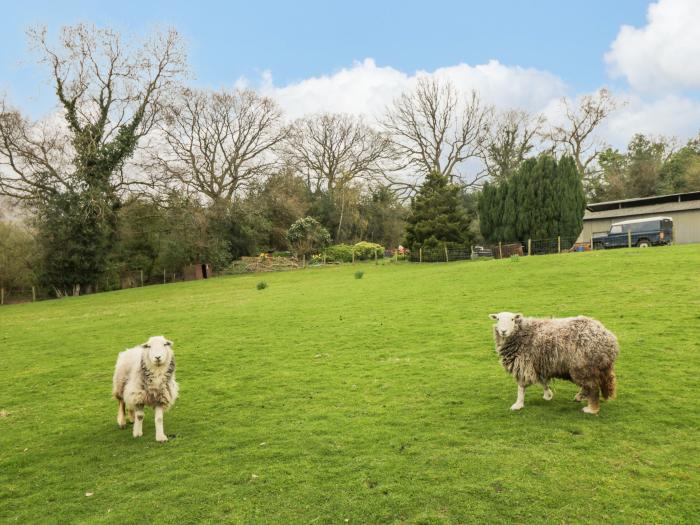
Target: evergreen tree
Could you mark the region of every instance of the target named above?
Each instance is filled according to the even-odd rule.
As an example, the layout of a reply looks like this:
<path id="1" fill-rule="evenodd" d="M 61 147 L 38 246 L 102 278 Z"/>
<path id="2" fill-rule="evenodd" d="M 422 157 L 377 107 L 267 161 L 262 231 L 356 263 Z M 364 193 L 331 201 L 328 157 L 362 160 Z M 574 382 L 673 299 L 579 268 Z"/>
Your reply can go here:
<path id="1" fill-rule="evenodd" d="M 450 183 L 447 176 L 434 172 L 427 176 L 419 191 L 412 200 L 410 212 L 407 219 L 406 238 L 406 244 L 414 251 L 420 248 L 434 248 L 443 243 L 463 244 L 472 242 L 472 235 L 469 227 L 471 221 L 469 215 L 462 205 L 459 186 Z"/>

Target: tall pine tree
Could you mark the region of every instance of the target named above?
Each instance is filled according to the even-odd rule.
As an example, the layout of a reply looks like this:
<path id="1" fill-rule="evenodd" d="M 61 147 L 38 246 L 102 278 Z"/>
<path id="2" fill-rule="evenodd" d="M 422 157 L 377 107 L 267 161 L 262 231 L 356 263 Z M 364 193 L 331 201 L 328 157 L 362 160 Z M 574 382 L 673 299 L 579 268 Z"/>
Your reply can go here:
<path id="1" fill-rule="evenodd" d="M 412 200 L 410 213 L 407 219 L 406 238 L 406 244 L 414 251 L 420 248 L 436 248 L 444 243 L 451 244 L 468 244 L 472 241 L 469 229 L 471 219 L 461 203 L 460 194 L 460 189 L 457 185 L 451 184 L 446 176 L 433 172 L 427 176 L 424 182 L 415 196 Z"/>

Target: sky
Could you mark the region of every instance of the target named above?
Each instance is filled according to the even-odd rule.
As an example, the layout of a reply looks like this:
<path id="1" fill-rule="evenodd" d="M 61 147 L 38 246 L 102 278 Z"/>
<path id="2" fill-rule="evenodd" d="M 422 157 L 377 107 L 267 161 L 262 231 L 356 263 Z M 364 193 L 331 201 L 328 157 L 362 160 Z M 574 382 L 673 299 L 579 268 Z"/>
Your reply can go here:
<path id="1" fill-rule="evenodd" d="M 623 147 L 635 132 L 670 135 L 685 139 L 695 136 L 700 128 L 700 38 L 696 37 L 700 11 L 699 0 L 591 0 L 402 1 L 363 1 L 229 2 L 131 1 L 109 2 L 64 0 L 60 2 L 5 2 L 0 37 L 0 90 L 12 104 L 36 119 L 52 111 L 56 104 L 46 74 L 27 47 L 24 31 L 32 25 L 44 25 L 55 35 L 62 25 L 86 22 L 118 29 L 129 38 L 139 39 L 156 28 L 176 27 L 186 41 L 192 74 L 191 85 L 217 89 L 246 85 L 276 99 L 291 118 L 319 111 L 352 112 L 376 119 L 390 101 L 414 84 L 417 75 L 432 75 L 450 80 L 462 91 L 477 89 L 485 101 L 502 108 L 518 108 L 547 115 L 554 122 L 560 115 L 560 98 L 576 98 L 607 86 L 624 104 L 599 131 L 606 142 Z"/>

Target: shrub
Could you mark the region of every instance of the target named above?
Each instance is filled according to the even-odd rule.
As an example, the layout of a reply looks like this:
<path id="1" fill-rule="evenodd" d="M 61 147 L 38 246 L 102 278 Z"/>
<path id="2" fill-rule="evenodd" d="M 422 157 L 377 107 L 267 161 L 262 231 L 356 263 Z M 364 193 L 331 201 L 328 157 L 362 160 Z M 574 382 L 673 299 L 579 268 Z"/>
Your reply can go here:
<path id="1" fill-rule="evenodd" d="M 330 236 L 327 230 L 317 221 L 311 217 L 304 217 L 294 222 L 289 229 L 286 236 L 288 241 L 294 250 L 297 256 L 310 255 L 317 252 L 330 242 Z"/>
<path id="2" fill-rule="evenodd" d="M 326 255 L 327 262 L 352 262 L 352 258 L 353 246 L 346 244 L 338 244 L 331 246 L 327 247 L 324 251 L 325 257 Z"/>
<path id="3" fill-rule="evenodd" d="M 359 270 L 354 273 L 355 279 L 362 279 L 364 272 L 360 270 Z"/>
<path id="4" fill-rule="evenodd" d="M 376 254 L 377 258 L 383 258 L 384 254 L 384 247 L 378 244 L 364 241 L 354 244 L 355 258 L 359 260 L 363 260 L 374 259 Z"/>
<path id="5" fill-rule="evenodd" d="M 257 283 L 257 288 L 258 290 L 262 290 L 268 287 L 267 283 L 265 281 L 261 281 Z"/>

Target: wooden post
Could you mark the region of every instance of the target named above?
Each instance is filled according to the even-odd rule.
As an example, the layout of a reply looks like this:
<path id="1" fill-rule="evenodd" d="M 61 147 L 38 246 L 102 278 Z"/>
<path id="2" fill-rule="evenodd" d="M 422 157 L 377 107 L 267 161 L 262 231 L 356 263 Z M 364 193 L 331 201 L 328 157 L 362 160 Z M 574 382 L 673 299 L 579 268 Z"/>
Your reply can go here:
<path id="1" fill-rule="evenodd" d="M 446 262 L 449 262 L 448 250 L 445 242 L 444 247 L 444 249 L 446 258 Z"/>
<path id="2" fill-rule="evenodd" d="M 419 250 L 419 263 L 422 263 L 422 246 Z"/>
<path id="3" fill-rule="evenodd" d="M 627 235 L 628 233 L 628 248 L 630 248 L 632 247 L 631 230 L 628 230 Z"/>
<path id="4" fill-rule="evenodd" d="M 144 284 L 143 283 L 143 270 L 140 270 L 140 282 L 142 288 Z"/>
<path id="5" fill-rule="evenodd" d="M 324 251 L 323 258 L 323 264 L 325 267 L 326 263 L 326 255 Z"/>
<path id="6" fill-rule="evenodd" d="M 0 305 L 4 305 L 4 297 L 5 291 L 4 287 L 0 287 Z"/>
<path id="7" fill-rule="evenodd" d="M 378 256 L 376 248 L 374 251 L 375 259 L 375 265 L 378 265 Z"/>
<path id="8" fill-rule="evenodd" d="M 591 247 L 591 251 L 594 251 L 594 245 L 593 236 L 593 232 L 591 232 L 591 243 L 590 241 Z"/>
<path id="9" fill-rule="evenodd" d="M 32 286 L 32 302 L 35 302 L 36 300 L 36 290 L 35 286 Z"/>
<path id="10" fill-rule="evenodd" d="M 398 260 L 398 249 L 396 249 L 395 252 L 395 261 L 397 264 Z"/>
<path id="11" fill-rule="evenodd" d="M 560 255 L 561 251 L 561 238 L 562 237 L 558 236 L 558 252 Z"/>
<path id="12" fill-rule="evenodd" d="M 531 240 L 529 237 L 528 242 L 528 256 L 532 255 L 531 246 Z"/>
<path id="13" fill-rule="evenodd" d="M 164 267 L 163 272 L 163 284 L 166 284 L 166 271 Z"/>
<path id="14" fill-rule="evenodd" d="M 176 276 L 174 272 L 172 275 L 172 282 L 175 282 Z"/>
<path id="15" fill-rule="evenodd" d="M 502 251 L 502 244 L 500 240 L 499 243 L 499 258 L 501 259 L 503 258 Z"/>

